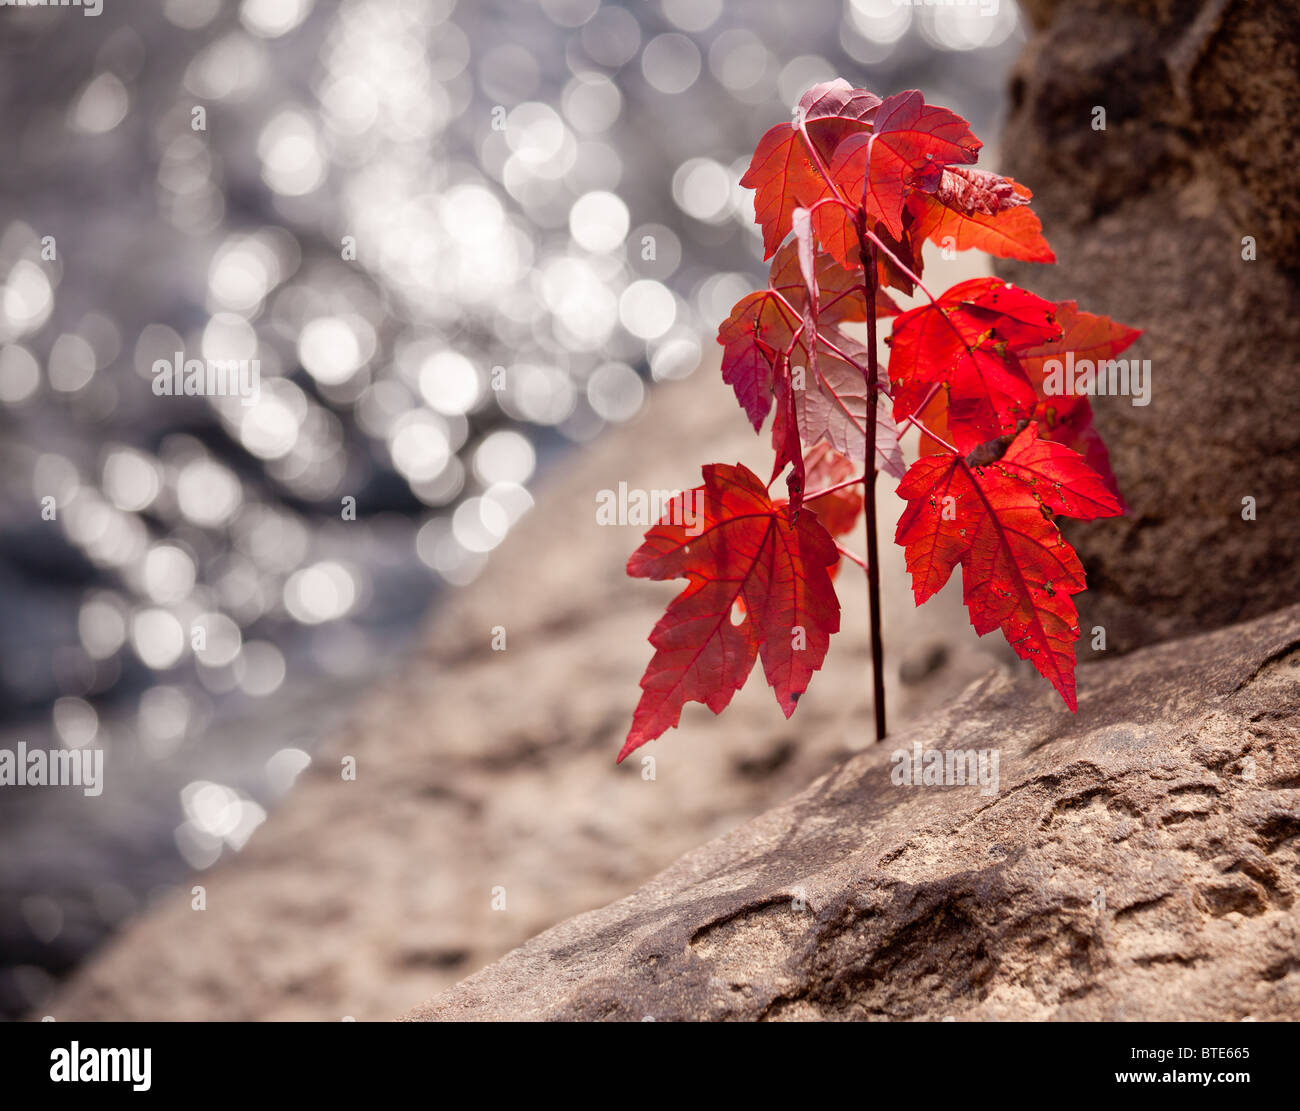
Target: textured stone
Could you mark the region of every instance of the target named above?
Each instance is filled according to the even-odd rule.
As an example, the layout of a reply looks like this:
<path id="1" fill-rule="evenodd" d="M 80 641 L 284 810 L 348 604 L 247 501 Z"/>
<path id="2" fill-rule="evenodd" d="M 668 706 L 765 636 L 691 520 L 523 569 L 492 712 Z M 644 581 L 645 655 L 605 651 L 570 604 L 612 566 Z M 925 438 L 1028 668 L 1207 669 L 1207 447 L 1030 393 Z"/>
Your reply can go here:
<path id="1" fill-rule="evenodd" d="M 1097 420 L 1131 511 L 1128 517 L 1066 529 L 1086 563 L 1090 588 L 1080 607 L 1084 629 L 1104 624 L 1110 652 L 1245 619 L 1300 599 L 1300 390 L 1300 192 L 1295 189 L 1296 122 L 1300 117 L 1300 6 L 1263 1 L 1035 0 L 1027 5 L 1036 28 L 1012 78 L 1012 113 L 1003 140 L 1003 171 L 1030 185 L 1059 265 L 999 264 L 999 272 L 1047 297 L 1068 299 L 1146 330 L 1128 355 L 1152 360 L 1152 401 L 1143 408 L 1124 398 L 1094 398 Z M 1242 238 L 1255 237 L 1258 260 L 1242 260 Z M 1242 520 L 1244 497 L 1257 500 L 1257 521 Z M 1106 130 L 1093 130 L 1094 107 L 1106 108 Z"/>
<path id="2" fill-rule="evenodd" d="M 1036 679 L 997 675 L 978 681 L 942 711 L 834 768 L 793 799 L 687 855 L 633 895 L 553 928 L 409 1015 L 413 1019 L 1149 1019 L 1300 1018 L 1300 610 L 1294 607 L 1251 623 L 1080 668 L 1080 712 L 1074 717 L 1036 697 Z M 891 782 L 891 750 L 997 749 L 1001 784 L 994 798 L 971 786 L 901 786 Z"/>

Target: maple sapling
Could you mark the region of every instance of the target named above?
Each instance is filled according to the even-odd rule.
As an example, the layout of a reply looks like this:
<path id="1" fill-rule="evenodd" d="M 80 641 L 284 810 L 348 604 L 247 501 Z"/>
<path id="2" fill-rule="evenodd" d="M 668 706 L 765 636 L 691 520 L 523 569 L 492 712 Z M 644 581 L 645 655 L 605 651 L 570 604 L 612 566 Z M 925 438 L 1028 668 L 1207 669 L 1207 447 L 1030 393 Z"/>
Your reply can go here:
<path id="1" fill-rule="evenodd" d="M 792 122 L 773 127 L 761 138 L 741 185 L 755 189 L 755 213 L 770 266 L 768 287 L 742 297 L 719 329 L 723 374 L 757 433 L 770 415 L 774 463 L 768 483 L 741 464 L 704 466 L 703 485 L 673 498 L 626 566 L 631 577 L 689 580 L 649 635 L 654 651 L 620 759 L 677 724 L 687 700 L 722 711 L 758 661 L 787 718 L 821 665 L 841 618 L 833 581 L 842 556 L 864 568 L 868 584 L 876 740 L 886 734 L 875 487 L 878 473 L 892 475 L 906 503 L 896 530 L 918 606 L 941 588 L 959 564 L 971 623 L 981 636 L 999 627 L 1015 652 L 1047 677 L 1071 711 L 1077 710 L 1074 645 L 1079 633 L 1072 596 L 1085 588 L 1084 570 L 1054 521 L 1059 515 L 1088 520 L 1125 512 L 1105 447 L 1094 427 L 1088 390 L 1061 389 L 1054 372 L 1063 362 L 1110 362 L 1141 333 L 1065 302 L 1052 303 L 994 277 L 966 280 L 937 296 L 922 283 L 922 245 L 932 243 L 1033 262 L 1055 262 L 1023 184 L 971 166 L 981 145 L 962 118 L 909 90 L 884 99 L 839 80 L 815 86 L 802 96 Z M 919 459 L 905 467 L 899 438 L 911 426 L 919 430 Z M 891 320 L 888 368 L 878 358 L 877 327 L 881 318 Z M 866 558 L 842 544 L 864 517 Z M 921 306 L 902 312 L 887 290 L 925 297 Z M 785 473 L 785 497 L 772 497 L 769 487 Z M 865 324 L 865 343 L 848 328 Z"/>

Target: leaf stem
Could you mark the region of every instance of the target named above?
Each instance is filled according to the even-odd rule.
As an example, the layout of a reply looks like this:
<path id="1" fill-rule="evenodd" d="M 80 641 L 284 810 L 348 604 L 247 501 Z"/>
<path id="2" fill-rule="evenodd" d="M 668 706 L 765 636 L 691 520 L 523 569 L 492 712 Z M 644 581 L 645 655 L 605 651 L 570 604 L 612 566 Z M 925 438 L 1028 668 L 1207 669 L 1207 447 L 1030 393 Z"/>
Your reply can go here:
<path id="1" fill-rule="evenodd" d="M 916 414 L 923 413 L 941 387 L 943 383 L 935 383 L 924 399 L 916 408 L 914 413 L 904 418 L 898 430 L 900 436 L 907 426 L 915 426 L 924 435 L 929 437 L 937 443 L 941 448 L 954 454 L 961 454 L 954 446 L 934 432 L 920 420 Z"/>
<path id="2" fill-rule="evenodd" d="M 877 471 L 877 413 L 879 394 L 879 372 L 877 342 L 877 321 L 874 309 L 877 282 L 877 244 L 868 232 L 864 207 L 856 212 L 856 223 L 863 274 L 863 289 L 867 307 L 868 353 L 864 493 L 866 533 L 866 570 L 868 587 L 876 743 L 883 742 L 887 732 L 885 699 L 875 490 Z"/>
<path id="3" fill-rule="evenodd" d="M 933 304 L 939 301 L 919 277 L 873 232 L 866 230 L 865 220 L 861 220 L 859 224 L 860 242 L 864 233 L 873 245 L 873 258 L 876 249 L 882 251 L 903 273 L 910 280 L 921 290 Z"/>
<path id="4" fill-rule="evenodd" d="M 835 545 L 840 554 L 865 569 L 867 565 L 865 561 L 855 553 L 836 541 Z"/>
<path id="5" fill-rule="evenodd" d="M 865 480 L 865 476 L 859 476 L 816 491 L 810 494 L 805 494 L 802 500 L 806 503 L 848 487 L 862 484 Z"/>

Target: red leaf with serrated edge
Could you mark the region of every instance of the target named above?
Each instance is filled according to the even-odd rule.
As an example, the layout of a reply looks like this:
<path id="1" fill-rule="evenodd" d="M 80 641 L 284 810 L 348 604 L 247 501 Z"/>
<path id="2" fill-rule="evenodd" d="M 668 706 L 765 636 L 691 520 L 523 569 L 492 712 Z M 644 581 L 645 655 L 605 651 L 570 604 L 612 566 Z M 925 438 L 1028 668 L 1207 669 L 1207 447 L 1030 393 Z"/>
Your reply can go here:
<path id="1" fill-rule="evenodd" d="M 895 535 L 896 543 L 904 547 L 906 567 L 912 577 L 915 602 L 920 605 L 942 588 L 968 548 L 969 535 L 958 515 L 959 502 L 969 502 L 974 494 L 968 471 L 962 466 L 960 457 L 947 451 L 921 458 L 909 468 L 896 490 L 908 503 L 899 518 Z"/>
<path id="2" fill-rule="evenodd" d="M 718 342 L 723 346 L 722 375 L 724 382 L 732 386 L 740 403 L 756 431 L 760 429 L 771 407 L 777 369 L 800 323 L 771 290 L 747 294 L 733 308 L 731 314 L 719 327 Z"/>
<path id="3" fill-rule="evenodd" d="M 1093 412 L 1088 397 L 1054 399 L 1050 402 L 1040 399 L 1035 409 L 1033 419 L 1044 438 L 1065 445 L 1080 454 L 1094 471 L 1100 475 L 1106 487 L 1116 498 L 1126 513 L 1127 508 L 1110 463 L 1108 450 L 1093 422 Z"/>
<path id="4" fill-rule="evenodd" d="M 1028 345 L 1044 343 L 1059 336 L 1052 303 L 994 278 L 980 278 L 957 284 L 936 301 L 896 317 L 890 339 L 890 377 L 894 385 L 894 416 L 900 421 L 916 413 L 937 384 L 948 392 L 947 423 L 954 445 L 963 453 L 1016 427 L 1019 420 L 1031 418 L 1036 402 L 1033 386 L 1020 365 L 1016 352 Z"/>
<path id="5" fill-rule="evenodd" d="M 980 636 L 1000 626 L 1012 648 L 1051 681 L 1071 710 L 1076 710 L 1074 643 L 1078 636 L 1077 613 L 1070 596 L 1086 588 L 1082 565 L 1051 519 L 1052 512 L 1088 519 L 1121 513 L 1119 503 L 1077 453 L 1039 438 L 1036 425 L 1030 424 L 1016 436 L 1002 457 L 978 466 L 951 452 L 925 457 L 912 466 L 897 490 L 908 503 L 899 521 L 895 539 L 903 546 L 918 605 L 942 587 L 958 562 L 963 567 L 963 595 L 974 627 Z"/>
<path id="6" fill-rule="evenodd" d="M 1061 444 L 1041 438 L 1036 425 L 1030 423 L 1013 441 L 1005 453 L 989 466 L 1001 474 L 1019 480 L 1029 487 L 1044 505 L 1054 513 L 1081 520 L 1090 520 L 1119 515 L 1123 511 L 1119 501 L 1106 487 L 1102 478 L 1080 454 Z"/>
<path id="7" fill-rule="evenodd" d="M 801 324 L 808 299 L 807 284 L 801 272 L 796 244 L 793 240 L 783 245 L 771 262 L 769 289 L 744 296 L 719 328 L 718 341 L 723 347 L 722 379 L 732 387 L 756 431 L 760 429 L 771 407 L 780 353 L 788 351 Z M 815 271 L 819 292 L 819 319 L 829 324 L 865 320 L 865 300 L 860 277 L 852 274 L 825 255 L 818 255 Z M 898 309 L 883 290 L 877 290 L 877 316 L 896 314 Z"/>
<path id="8" fill-rule="evenodd" d="M 676 724 L 687 701 L 701 701 L 717 714 L 728 704 L 759 658 L 787 718 L 825 658 L 830 636 L 839 629 L 839 608 L 828 570 L 839 558 L 834 542 L 811 509 L 805 507 L 791 523 L 788 508 L 772 502 L 760 480 L 746 467 L 715 464 L 703 468 L 704 484 L 673 499 L 663 520 L 646 533 L 645 541 L 628 561 L 628 575 L 652 579 L 688 578 L 690 584 L 670 604 L 649 638 L 656 651 L 641 681 L 643 692 L 618 761 Z M 744 615 L 734 623 L 735 602 L 743 602 Z"/>
<path id="9" fill-rule="evenodd" d="M 842 78 L 811 86 L 802 96 L 797 106 L 797 112 L 807 121 L 811 122 L 830 117 L 869 122 L 881 103 L 881 99 L 869 91 L 853 87 Z"/>
<path id="10" fill-rule="evenodd" d="M 1043 438 L 1063 445 L 1080 454 L 1091 469 L 1100 476 L 1107 490 L 1113 495 L 1124 512 L 1127 508 L 1110 465 L 1107 448 L 1094 426 L 1091 406 L 1087 397 L 1053 399 L 1051 403 L 1040 399 L 1034 411 L 1033 419 Z M 947 440 L 951 434 L 947 423 L 946 400 L 940 392 L 916 415 L 921 423 L 940 440 Z M 922 435 L 917 445 L 920 456 L 940 454 L 948 450 L 933 437 Z"/>
<path id="11" fill-rule="evenodd" d="M 743 187 L 755 189 L 755 222 L 761 225 L 766 258 L 771 257 L 791 230 L 791 218 L 796 207 L 808 208 L 832 192 L 817 163 L 825 167 L 839 142 L 847 135 L 867 129 L 880 101 L 873 94 L 850 87 L 846 82 L 836 81 L 815 86 L 803 95 L 797 110 L 796 123 L 775 125 L 760 140 L 750 164 L 740 183 Z M 804 121 L 802 131 L 797 122 L 800 118 Z"/>
<path id="12" fill-rule="evenodd" d="M 1057 303 L 1056 316 L 1063 333 L 1057 340 L 1024 349 L 1018 354 L 1021 364 L 1035 388 L 1039 400 L 1033 415 L 1044 437 L 1064 444 L 1079 452 L 1101 476 L 1112 493 L 1119 497 L 1118 484 L 1111 468 L 1106 447 L 1093 426 L 1092 408 L 1088 395 L 1047 394 L 1045 384 L 1048 361 L 1054 359 L 1065 362 L 1070 355 L 1076 368 L 1085 360 L 1094 364 L 1117 357 L 1142 334 L 1140 330 L 1113 321 L 1105 316 L 1080 311 L 1075 301 Z"/>
<path id="13" fill-rule="evenodd" d="M 830 176 L 851 204 L 865 203 L 868 219 L 873 223 L 879 220 L 894 237 L 903 235 L 903 209 L 910 191 L 932 192 L 939 184 L 944 166 L 974 162 L 982 144 L 970 130 L 966 121 L 947 109 L 927 104 L 919 91 L 913 90 L 887 97 L 875 111 L 871 131 L 848 135 L 836 148 L 830 164 Z"/>
<path id="14" fill-rule="evenodd" d="M 994 198 L 964 194 L 953 184 L 945 191 L 942 182 L 935 194 L 915 193 L 908 199 L 907 209 L 914 221 L 915 234 L 943 248 L 958 250 L 978 249 L 998 257 L 1044 263 L 1055 263 L 1055 256 L 1043 235 L 1039 218 L 1027 205 L 1032 195 L 1028 188 L 1008 178 L 998 178 L 1007 185 L 991 189 L 995 193 L 1010 187 L 1017 202 L 996 207 Z M 968 175 L 982 173 L 965 167 L 951 167 L 945 170 L 945 177 L 962 172 Z M 962 202 L 969 202 L 974 206 L 968 211 Z M 953 204 L 945 203 L 945 198 L 952 200 Z"/>
<path id="15" fill-rule="evenodd" d="M 1054 340 L 1024 348 L 1020 352 L 1021 363 L 1036 385 L 1040 386 L 1046 371 L 1045 364 L 1050 359 L 1065 359 L 1067 354 L 1072 354 L 1076 363 L 1082 360 L 1096 361 L 1114 358 L 1125 350 L 1142 334 L 1141 330 L 1118 323 L 1105 316 L 1079 311 L 1076 301 L 1064 301 L 1055 306 L 1056 317 L 1062 334 Z"/>
<path id="16" fill-rule="evenodd" d="M 755 189 L 755 221 L 762 228 L 765 259 L 772 256 L 790 231 L 792 212 L 799 207 L 811 207 L 827 190 L 801 132 L 790 124 L 779 124 L 770 129 L 761 139 L 748 169 L 739 181 L 742 186 Z M 837 123 L 831 126 L 837 134 L 861 130 L 861 125 Z"/>
<path id="17" fill-rule="evenodd" d="M 1043 236 L 1041 223 L 1037 215 L 1027 207 L 1007 209 L 991 216 L 976 212 L 968 215 L 943 207 L 927 196 L 916 202 L 923 207 L 917 221 L 919 234 L 941 247 L 950 247 L 955 250 L 978 249 L 1001 258 L 1052 264 L 1057 258 Z"/>

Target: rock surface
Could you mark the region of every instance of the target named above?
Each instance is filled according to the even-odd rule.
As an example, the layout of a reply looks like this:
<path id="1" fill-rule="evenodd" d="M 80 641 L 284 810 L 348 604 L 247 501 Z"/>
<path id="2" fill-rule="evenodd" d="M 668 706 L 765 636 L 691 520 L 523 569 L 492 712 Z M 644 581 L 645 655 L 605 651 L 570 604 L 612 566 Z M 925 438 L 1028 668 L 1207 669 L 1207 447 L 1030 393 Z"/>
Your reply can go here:
<path id="1" fill-rule="evenodd" d="M 1183 1019 L 1300 1019 L 1300 629 L 1300 606 L 1247 624 L 1081 667 L 1078 716 L 1042 698 L 1037 681 L 996 676 L 977 681 L 944 710 L 836 767 L 791 800 L 685 856 L 637 893 L 553 928 L 408 1016 L 413 1019 Z M 891 749 L 992 749 L 999 751 L 1000 789 L 990 798 L 973 786 L 902 786 L 891 783 Z"/>
<path id="2" fill-rule="evenodd" d="M 999 264 L 1000 273 L 1046 297 L 1068 299 L 1146 330 L 1127 355 L 1151 361 L 1151 404 L 1134 407 L 1126 397 L 1094 398 L 1097 420 L 1131 511 L 1128 517 L 1066 530 L 1087 566 L 1090 590 L 1079 605 L 1083 626 L 1104 625 L 1110 652 L 1243 620 L 1300 599 L 1294 554 L 1300 545 L 1300 310 L 1300 195 L 1294 188 L 1296 121 L 1300 116 L 1300 7 L 1261 0 L 1031 0 L 1025 6 L 1036 29 L 1016 68 L 1002 170 L 1030 186 L 1059 265 Z M 1243 498 L 1254 498 L 1256 520 L 1243 520 Z M 1257 258 L 1243 259 L 1243 237 L 1253 237 Z M 1096 108 L 1106 109 L 1105 130 L 1094 130 Z"/>

